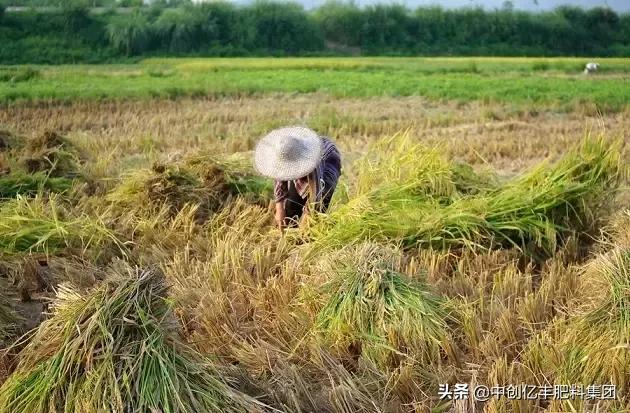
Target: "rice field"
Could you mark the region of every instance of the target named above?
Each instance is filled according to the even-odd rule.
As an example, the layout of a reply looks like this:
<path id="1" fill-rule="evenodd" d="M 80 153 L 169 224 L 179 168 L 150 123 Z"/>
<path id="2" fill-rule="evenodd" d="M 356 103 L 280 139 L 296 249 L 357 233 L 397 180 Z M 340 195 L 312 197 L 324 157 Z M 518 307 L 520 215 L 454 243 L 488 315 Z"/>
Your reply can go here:
<path id="1" fill-rule="evenodd" d="M 27 101 L 91 101 L 132 98 L 136 99 L 196 97 L 256 96 L 272 94 L 321 93 L 340 98 L 352 98 L 421 96 L 437 101 L 444 101 L 497 103 L 525 108 L 550 109 L 563 112 L 581 109 L 596 112 L 618 112 L 628 109 L 630 59 L 618 58 L 595 59 L 602 64 L 597 76 L 583 76 L 586 58 L 478 58 L 293 58 L 271 59 L 258 58 L 220 59 L 147 59 L 134 64 L 51 66 L 22 66 L 0 67 L 0 104 Z"/>
<path id="2" fill-rule="evenodd" d="M 113 66 L 39 67 L 31 79 L 0 85 L 0 404 L 0 413 L 205 412 L 620 412 L 630 411 L 630 233 L 628 68 L 625 59 L 601 59 L 605 70 L 590 78 L 579 75 L 579 59 L 360 59 L 150 59 L 137 64 Z M 303 227 L 281 233 L 274 225 L 270 181 L 253 173 L 250 154 L 257 140 L 270 129 L 290 124 L 305 124 L 338 142 L 343 156 L 342 178 L 328 214 L 310 216 Z M 489 398 L 455 397 L 444 386 L 495 389 L 525 386 L 536 389 L 536 398 L 494 393 Z M 574 386 L 572 395 L 548 393 L 555 386 Z"/>

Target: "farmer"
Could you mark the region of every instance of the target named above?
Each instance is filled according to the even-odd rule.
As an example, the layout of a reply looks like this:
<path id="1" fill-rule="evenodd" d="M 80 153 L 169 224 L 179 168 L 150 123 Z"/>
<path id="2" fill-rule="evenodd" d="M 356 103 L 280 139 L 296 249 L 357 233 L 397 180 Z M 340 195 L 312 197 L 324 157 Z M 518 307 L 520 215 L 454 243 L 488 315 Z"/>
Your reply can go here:
<path id="1" fill-rule="evenodd" d="M 275 219 L 280 229 L 297 225 L 308 212 L 309 204 L 318 212 L 325 212 L 329 205 L 341 172 L 341 161 L 340 154 L 335 144 L 328 138 L 319 136 L 316 132 L 308 128 L 296 126 L 273 130 L 261 139 L 255 149 L 254 162 L 256 169 L 260 174 L 274 179 Z"/>

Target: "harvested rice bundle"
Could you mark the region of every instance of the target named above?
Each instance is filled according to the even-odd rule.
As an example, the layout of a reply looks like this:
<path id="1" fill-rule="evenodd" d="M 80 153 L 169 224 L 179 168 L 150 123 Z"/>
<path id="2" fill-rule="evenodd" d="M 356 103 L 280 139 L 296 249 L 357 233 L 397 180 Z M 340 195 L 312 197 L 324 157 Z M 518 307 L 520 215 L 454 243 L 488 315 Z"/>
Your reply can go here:
<path id="1" fill-rule="evenodd" d="M 77 174 L 79 160 L 76 152 L 72 145 L 63 137 L 53 131 L 48 131 L 38 137 L 28 141 L 23 151 L 22 163 L 27 172 L 31 173 L 40 172 L 46 172 L 49 176 L 58 177 L 73 177 L 79 175 Z"/>
<path id="2" fill-rule="evenodd" d="M 67 178 L 58 178 L 50 177 L 44 173 L 40 172 L 32 174 L 28 174 L 20 172 L 15 172 L 0 177 L 0 198 L 14 198 L 18 195 L 29 196 L 33 196 L 41 191 L 46 192 L 51 192 L 60 193 L 67 192 L 72 187 L 73 181 Z"/>
<path id="3" fill-rule="evenodd" d="M 413 183 L 406 185 L 386 183 L 375 186 L 372 190 L 351 200 L 317 222 L 310 228 L 316 247 L 340 246 L 367 239 L 399 242 L 408 246 L 429 246 L 443 248 L 464 246 L 489 248 L 496 245 L 523 248 L 531 243 L 549 253 L 555 250 L 557 242 L 565 235 L 592 230 L 599 222 L 619 183 L 620 171 L 620 152 L 617 145 L 608 146 L 603 140 L 587 140 L 553 167 L 542 165 L 522 177 L 506 183 L 492 190 L 472 195 L 459 195 L 446 199 L 417 192 Z"/>
<path id="4" fill-rule="evenodd" d="M 198 219 L 204 219 L 209 211 L 215 211 L 224 199 L 217 194 L 222 190 L 216 187 L 209 191 L 202 184 L 199 178 L 187 169 L 174 166 L 155 165 L 153 170 L 138 170 L 125 177 L 120 185 L 107 195 L 107 199 L 119 206 L 123 207 L 125 211 L 131 209 L 143 211 L 149 216 L 166 206 L 173 217 L 187 205 L 198 205 L 197 211 Z"/>
<path id="5" fill-rule="evenodd" d="M 240 412 L 260 410 L 260 405 L 233 389 L 207 361 L 180 340 L 177 326 L 167 298 L 167 287 L 162 273 L 127 267 L 116 272 L 99 287 L 83 297 L 67 287 L 61 290 L 51 318 L 40 325 L 30 342 L 21 353 L 17 369 L 0 388 L 0 412 L 47 413 L 53 411 L 84 413 L 109 412 Z"/>
<path id="6" fill-rule="evenodd" d="M 15 198 L 18 194 L 26 196 L 32 196 L 39 192 L 67 192 L 72 186 L 73 182 L 71 178 L 77 175 L 76 170 L 76 157 L 71 146 L 65 139 L 54 133 L 50 132 L 29 141 L 16 137 L 5 131 L 0 131 L 0 198 Z"/>
<path id="7" fill-rule="evenodd" d="M 251 201 L 260 202 L 270 189 L 272 185 L 261 178 L 247 172 L 233 159 L 220 161 L 207 157 L 198 157 L 181 164 L 166 165 L 160 164 L 154 165 L 153 170 L 145 170 L 137 171 L 125 178 L 121 184 L 107 196 L 109 200 L 126 208 L 140 208 L 151 214 L 166 205 L 174 217 L 187 205 L 197 205 L 196 221 L 206 221 L 212 213 L 219 210 L 235 196 L 242 195 Z"/>
<path id="8" fill-rule="evenodd" d="M 412 141 L 409 133 L 399 133 L 387 138 L 382 139 L 373 144 L 365 155 L 358 160 L 356 167 L 358 174 L 352 195 L 357 196 L 370 193 L 385 183 L 392 186 L 403 187 L 410 193 L 449 197 L 455 190 L 452 166 L 450 161 L 443 156 L 440 148 L 430 148 Z"/>
<path id="9" fill-rule="evenodd" d="M 244 197 L 251 202 L 256 202 L 265 201 L 269 199 L 272 193 L 273 187 L 272 183 L 269 179 L 262 177 L 252 168 L 250 153 L 233 153 L 224 157 L 212 156 L 201 156 L 189 159 L 186 164 L 199 176 L 201 176 L 206 184 L 211 184 L 217 181 L 226 183 L 231 195 L 239 195 Z"/>
<path id="10" fill-rule="evenodd" d="M 468 195 L 477 195 L 489 192 L 499 187 L 500 181 L 498 177 L 490 170 L 475 171 L 471 166 L 465 163 L 454 163 L 451 167 L 452 178 L 455 189 L 455 194 Z"/>
<path id="11" fill-rule="evenodd" d="M 51 253 L 66 248 L 72 248 L 84 252 L 89 249 L 93 249 L 100 253 L 106 244 L 121 245 L 115 235 L 110 231 L 99 217 L 90 217 L 84 214 L 74 216 L 66 211 L 58 196 L 54 195 L 46 199 L 39 196 L 29 199 L 19 196 L 15 199 L 9 200 L 0 206 L 0 253 L 36 252 Z"/>
<path id="12" fill-rule="evenodd" d="M 591 232 L 599 226 L 603 217 L 608 215 L 610 205 L 619 186 L 622 172 L 619 144 L 609 144 L 602 139 L 587 139 L 579 146 L 565 156 L 553 168 L 543 164 L 524 176 L 506 185 L 488 196 L 487 212 L 484 217 L 489 235 L 497 237 L 498 242 L 522 245 L 531 240 L 551 253 L 555 249 L 558 239 L 564 236 L 582 232 Z"/>
<path id="13" fill-rule="evenodd" d="M 315 330 L 332 349 L 342 352 L 355 352 L 381 366 L 397 365 L 401 358 L 408 357 L 415 358 L 427 364 L 440 363 L 442 350 L 452 355 L 448 327 L 446 323 L 447 312 L 441 299 L 433 294 L 426 284 L 409 278 L 395 270 L 396 255 L 391 251 L 375 244 L 366 244 L 346 251 L 337 257 L 332 264 L 334 275 L 324 288 L 329 297 L 317 318 Z"/>
<path id="14" fill-rule="evenodd" d="M 598 257 L 587 265 L 583 274 L 582 295 L 579 301 L 580 305 L 569 318 L 555 324 L 545 333 L 532 342 L 524 354 L 524 362 L 528 369 L 536 375 L 544 375 L 549 380 L 557 383 L 602 384 L 615 384 L 618 394 L 618 400 L 630 403 L 630 384 L 628 380 L 630 373 L 630 249 L 626 247 L 618 247 Z"/>

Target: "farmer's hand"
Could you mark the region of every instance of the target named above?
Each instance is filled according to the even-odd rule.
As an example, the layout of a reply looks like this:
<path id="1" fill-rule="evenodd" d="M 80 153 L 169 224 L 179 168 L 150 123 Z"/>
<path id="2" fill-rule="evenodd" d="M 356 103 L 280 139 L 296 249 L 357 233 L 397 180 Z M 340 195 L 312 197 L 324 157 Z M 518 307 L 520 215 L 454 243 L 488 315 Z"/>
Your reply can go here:
<path id="1" fill-rule="evenodd" d="M 277 225 L 279 229 L 283 230 L 284 228 L 284 223 L 286 215 L 285 207 L 284 205 L 284 201 L 280 201 L 282 202 L 276 202 L 275 220 Z"/>

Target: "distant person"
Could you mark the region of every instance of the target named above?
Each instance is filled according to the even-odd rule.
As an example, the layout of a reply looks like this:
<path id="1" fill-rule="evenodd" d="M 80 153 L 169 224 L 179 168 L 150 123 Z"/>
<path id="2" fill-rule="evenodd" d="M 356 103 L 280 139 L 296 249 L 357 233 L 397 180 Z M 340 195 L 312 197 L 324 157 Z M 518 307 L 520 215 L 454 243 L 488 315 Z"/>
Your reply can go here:
<path id="1" fill-rule="evenodd" d="M 585 65 L 584 74 L 591 74 L 595 73 L 598 69 L 599 68 L 599 64 L 598 63 L 590 62 Z"/>
<path id="2" fill-rule="evenodd" d="M 298 225 L 307 212 L 310 204 L 317 212 L 325 212 L 328 208 L 341 173 L 341 157 L 337 147 L 329 138 L 321 136 L 314 131 L 305 127 L 294 126 L 273 130 L 261 139 L 255 148 L 254 161 L 255 167 L 260 174 L 274 179 L 275 217 L 277 225 L 281 229 Z"/>

